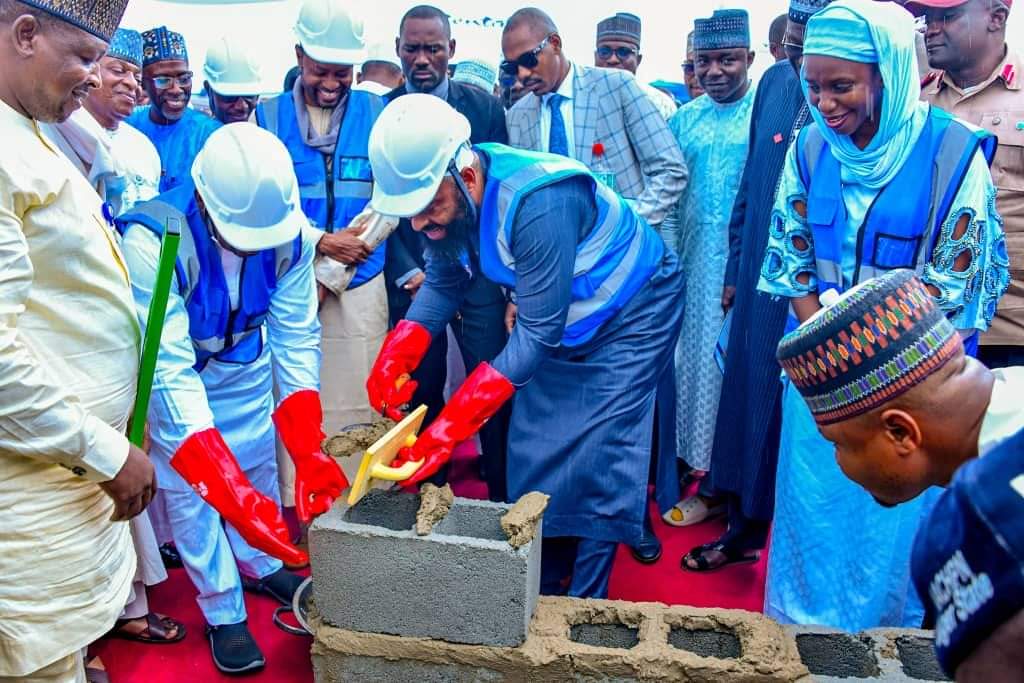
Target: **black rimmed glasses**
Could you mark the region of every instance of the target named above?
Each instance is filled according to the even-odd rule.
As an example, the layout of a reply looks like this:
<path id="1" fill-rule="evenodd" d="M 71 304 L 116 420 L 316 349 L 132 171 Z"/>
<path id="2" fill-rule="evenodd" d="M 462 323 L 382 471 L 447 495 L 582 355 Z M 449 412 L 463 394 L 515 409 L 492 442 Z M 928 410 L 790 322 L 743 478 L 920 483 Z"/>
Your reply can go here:
<path id="1" fill-rule="evenodd" d="M 539 62 L 538 56 L 547 46 L 553 34 L 549 34 L 535 49 L 522 53 L 517 59 L 503 61 L 500 66 L 500 70 L 504 73 L 513 76 L 517 75 L 520 67 L 528 69 L 535 69 Z"/>
<path id="2" fill-rule="evenodd" d="M 193 71 L 187 71 L 173 76 L 156 76 L 151 78 L 152 82 L 157 89 L 163 90 L 168 89 L 175 83 L 182 88 L 187 88 L 192 85 L 193 75 Z"/>
<path id="3" fill-rule="evenodd" d="M 609 60 L 613 54 L 621 61 L 625 61 L 638 53 L 637 49 L 626 46 L 622 46 L 614 48 L 607 46 L 601 46 L 596 49 L 596 54 L 601 60 Z"/>

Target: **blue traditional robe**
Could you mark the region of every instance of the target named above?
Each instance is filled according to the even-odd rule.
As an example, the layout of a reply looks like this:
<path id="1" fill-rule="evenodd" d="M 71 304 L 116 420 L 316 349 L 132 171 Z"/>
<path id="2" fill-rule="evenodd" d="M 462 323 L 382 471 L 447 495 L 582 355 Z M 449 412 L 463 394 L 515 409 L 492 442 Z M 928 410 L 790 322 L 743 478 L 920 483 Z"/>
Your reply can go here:
<path id="1" fill-rule="evenodd" d="M 683 328 L 676 350 L 677 424 L 677 452 L 693 469 L 709 470 L 722 377 L 714 356 L 724 317 L 721 301 L 729 249 L 728 229 L 734 202 L 747 158 L 750 120 L 756 88 L 750 87 L 747 93 L 736 102 L 721 105 L 709 97 L 701 97 L 683 106 L 669 124 L 681 147 L 690 175 L 690 181 L 679 202 L 679 250 L 681 267 L 686 276 Z"/>
<path id="2" fill-rule="evenodd" d="M 221 126 L 221 123 L 188 107 L 178 121 L 167 125 L 154 123 L 150 117 L 151 105 L 136 108 L 126 122 L 146 135 L 157 149 L 161 162 L 160 192 L 162 193 L 186 182 L 191 182 L 191 168 L 196 156 L 212 132 Z"/>

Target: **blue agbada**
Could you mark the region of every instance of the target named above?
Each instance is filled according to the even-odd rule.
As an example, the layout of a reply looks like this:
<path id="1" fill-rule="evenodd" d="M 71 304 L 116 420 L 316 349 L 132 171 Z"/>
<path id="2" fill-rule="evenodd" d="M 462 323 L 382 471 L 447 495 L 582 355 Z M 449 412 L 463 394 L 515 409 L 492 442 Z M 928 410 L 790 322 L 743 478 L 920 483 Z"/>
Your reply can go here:
<path id="1" fill-rule="evenodd" d="M 751 111 L 756 89 L 752 87 L 736 102 L 720 104 L 707 95 L 684 105 L 668 122 L 681 147 L 691 178 L 679 203 L 679 224 L 683 237 L 679 242 L 680 264 L 687 277 L 683 325 L 675 356 L 677 409 L 677 453 L 694 469 L 709 470 L 722 376 L 713 354 L 724 322 L 721 300 L 728 256 L 728 230 L 734 202 L 747 158 Z"/>
<path id="2" fill-rule="evenodd" d="M 197 155 L 211 134 L 223 124 L 190 108 L 186 108 L 181 118 L 177 121 L 166 125 L 153 122 L 150 116 L 151 104 L 136 109 L 126 122 L 146 135 L 156 148 L 161 160 L 160 192 L 165 192 L 186 182 L 190 182 L 191 167 Z"/>

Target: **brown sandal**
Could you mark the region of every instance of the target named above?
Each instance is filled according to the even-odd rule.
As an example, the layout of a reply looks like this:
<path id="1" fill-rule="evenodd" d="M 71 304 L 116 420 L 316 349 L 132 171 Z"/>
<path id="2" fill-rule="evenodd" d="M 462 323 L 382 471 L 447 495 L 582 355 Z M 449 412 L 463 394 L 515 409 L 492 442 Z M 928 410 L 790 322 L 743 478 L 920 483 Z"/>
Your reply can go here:
<path id="1" fill-rule="evenodd" d="M 138 633 L 134 633 L 123 629 L 126 625 L 139 619 L 119 619 L 110 633 L 110 637 L 152 644 L 172 644 L 180 641 L 186 636 L 186 628 L 182 623 L 168 616 L 150 613 L 145 616 L 146 626 L 144 630 Z M 177 631 L 173 637 L 169 635 L 172 631 Z"/>

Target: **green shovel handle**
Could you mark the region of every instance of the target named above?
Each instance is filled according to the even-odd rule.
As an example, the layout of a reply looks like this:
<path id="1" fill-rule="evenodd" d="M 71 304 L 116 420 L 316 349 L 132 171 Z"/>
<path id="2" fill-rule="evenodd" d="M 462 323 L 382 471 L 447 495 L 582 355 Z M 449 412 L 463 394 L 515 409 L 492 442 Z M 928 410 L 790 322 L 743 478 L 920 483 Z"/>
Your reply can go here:
<path id="1" fill-rule="evenodd" d="M 171 281 L 173 277 L 181 231 L 181 227 L 177 219 L 169 219 L 166 224 L 161 246 L 158 267 L 146 323 L 146 330 L 143 341 L 136 397 L 129 434 L 129 441 L 138 447 L 142 447 L 145 435 L 146 420 L 167 306 Z"/>

